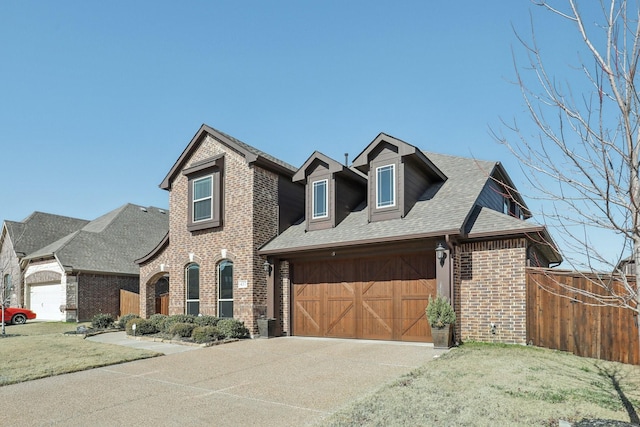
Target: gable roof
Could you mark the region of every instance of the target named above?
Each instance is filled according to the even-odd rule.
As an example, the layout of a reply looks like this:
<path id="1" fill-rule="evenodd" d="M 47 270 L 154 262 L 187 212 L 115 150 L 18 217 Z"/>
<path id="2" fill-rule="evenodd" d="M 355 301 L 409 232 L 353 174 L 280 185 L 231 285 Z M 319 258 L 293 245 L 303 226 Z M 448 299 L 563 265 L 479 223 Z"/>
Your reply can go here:
<path id="1" fill-rule="evenodd" d="M 184 150 L 160 185 L 161 189 L 170 190 L 172 182 L 176 175 L 184 168 L 185 164 L 192 155 L 198 148 L 202 141 L 209 135 L 221 143 L 234 150 L 244 156 L 248 164 L 255 163 L 264 168 L 291 178 L 297 169 L 295 167 L 239 140 L 207 125 L 203 124 Z"/>
<path id="2" fill-rule="evenodd" d="M 444 181 L 447 177 L 425 154 L 416 147 L 399 139 L 384 133 L 380 133 L 354 160 L 352 166 L 367 175 L 370 165 L 370 157 L 380 145 L 389 144 L 394 147 L 400 157 L 404 157 L 409 156 L 419 161 L 424 167 L 424 169 L 430 177 Z"/>
<path id="3" fill-rule="evenodd" d="M 331 174 L 341 174 L 351 179 L 361 182 L 366 182 L 366 176 L 364 176 L 359 172 L 344 165 L 318 151 L 314 151 L 311 155 L 292 177 L 293 182 L 299 182 L 306 183 L 307 173 L 307 169 L 317 162 L 323 164 Z"/>
<path id="4" fill-rule="evenodd" d="M 357 209 L 352 212 L 336 227 L 322 230 L 305 231 L 304 221 L 291 227 L 261 248 L 260 253 L 265 255 L 291 253 L 307 250 L 342 247 L 451 235 L 466 238 L 518 234 L 546 231 L 543 227 L 488 209 L 476 209 L 476 203 L 485 186 L 502 168 L 498 162 L 493 162 L 433 153 L 428 153 L 424 156 L 448 179 L 431 184 L 404 218 L 372 222 L 368 221 L 367 209 L 364 203 Z"/>
<path id="5" fill-rule="evenodd" d="M 21 257 L 26 255 L 63 237 L 80 229 L 88 223 L 88 220 L 81 219 L 58 215 L 45 213 L 35 211 L 21 222 L 11 221 L 5 221 L 5 225 L 10 238 L 13 243 L 15 252 Z"/>
<path id="6" fill-rule="evenodd" d="M 25 260 L 56 258 L 66 271 L 78 271 L 113 274 L 139 275 L 139 268 L 135 261 L 150 252 L 167 233 L 169 228 L 169 216 L 167 211 L 153 207 L 143 207 L 131 204 L 126 204 L 86 224 L 83 228 L 68 235 L 28 255 Z"/>
<path id="7" fill-rule="evenodd" d="M 261 253 L 268 254 L 363 244 L 388 242 L 394 240 L 400 240 L 440 236 L 444 234 L 460 234 L 474 204 L 495 164 L 494 163 L 430 153 L 429 156 L 442 172 L 449 178 L 445 181 L 431 185 L 423 194 L 404 218 L 392 219 L 383 221 L 369 222 L 367 209 L 364 204 L 352 212 L 335 228 L 305 232 L 304 222 L 292 226 L 261 248 Z"/>

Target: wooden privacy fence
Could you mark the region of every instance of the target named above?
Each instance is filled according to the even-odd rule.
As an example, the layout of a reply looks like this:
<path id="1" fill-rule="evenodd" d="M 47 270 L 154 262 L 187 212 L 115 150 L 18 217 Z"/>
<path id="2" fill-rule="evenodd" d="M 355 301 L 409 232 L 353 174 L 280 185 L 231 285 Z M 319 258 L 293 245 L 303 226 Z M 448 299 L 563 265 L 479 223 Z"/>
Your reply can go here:
<path id="1" fill-rule="evenodd" d="M 139 294 L 121 289 L 120 292 L 120 316 L 127 314 L 133 314 L 140 315 L 140 299 Z"/>
<path id="2" fill-rule="evenodd" d="M 133 314 L 140 315 L 140 294 L 120 289 L 120 316 L 127 314 Z M 169 309 L 169 294 L 167 293 L 156 297 L 155 302 L 155 312 L 168 315 Z"/>
<path id="3" fill-rule="evenodd" d="M 588 305 L 588 298 L 575 291 L 568 290 L 564 285 L 579 289 L 601 294 L 605 291 L 579 272 L 566 272 L 547 269 L 529 268 L 527 272 L 527 342 L 537 346 L 571 352 L 580 356 L 640 365 L 640 341 L 638 333 L 638 318 L 631 310 L 615 307 Z"/>

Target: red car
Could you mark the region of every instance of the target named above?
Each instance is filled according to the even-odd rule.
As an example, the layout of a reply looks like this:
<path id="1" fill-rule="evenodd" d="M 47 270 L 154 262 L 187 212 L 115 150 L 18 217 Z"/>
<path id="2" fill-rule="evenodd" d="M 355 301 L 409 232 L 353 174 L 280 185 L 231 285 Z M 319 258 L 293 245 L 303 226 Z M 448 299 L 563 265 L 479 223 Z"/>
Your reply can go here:
<path id="1" fill-rule="evenodd" d="M 5 323 L 10 324 L 24 324 L 28 319 L 31 320 L 36 318 L 36 313 L 30 310 L 22 308 L 14 307 L 4 307 L 4 315 Z M 0 316 L 0 324 L 2 320 Z"/>

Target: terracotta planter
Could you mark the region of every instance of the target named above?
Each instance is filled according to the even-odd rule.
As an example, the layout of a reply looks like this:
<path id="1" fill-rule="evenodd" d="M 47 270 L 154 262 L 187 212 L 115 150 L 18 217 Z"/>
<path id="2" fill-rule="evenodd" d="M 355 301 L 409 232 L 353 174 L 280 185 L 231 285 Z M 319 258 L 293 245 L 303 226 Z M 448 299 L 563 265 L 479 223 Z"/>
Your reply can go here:
<path id="1" fill-rule="evenodd" d="M 431 331 L 434 347 L 435 348 L 451 348 L 453 341 L 453 333 L 454 327 L 448 324 L 440 328 L 431 325 Z"/>

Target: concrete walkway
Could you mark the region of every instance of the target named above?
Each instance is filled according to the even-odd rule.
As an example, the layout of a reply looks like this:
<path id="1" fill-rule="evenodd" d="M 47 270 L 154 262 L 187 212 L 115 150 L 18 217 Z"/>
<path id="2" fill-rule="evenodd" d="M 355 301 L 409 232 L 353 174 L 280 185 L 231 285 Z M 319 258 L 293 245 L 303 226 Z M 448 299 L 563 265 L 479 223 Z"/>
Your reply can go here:
<path id="1" fill-rule="evenodd" d="M 124 425 L 147 426 L 299 426 L 316 424 L 348 403 L 377 389 L 384 384 L 431 360 L 441 352 L 428 345 L 350 340 L 283 337 L 284 338 L 246 340 L 159 357 L 12 385 L 0 387 L 0 399 L 3 403 L 2 419 L 12 425 L 29 426 L 120 426 Z"/>
<path id="2" fill-rule="evenodd" d="M 125 331 L 113 332 L 94 335 L 86 338 L 86 339 L 97 342 L 112 344 L 158 352 L 166 355 L 184 352 L 203 348 L 198 346 L 183 345 L 157 341 L 152 341 L 148 339 L 136 339 L 132 337 L 127 337 Z"/>

